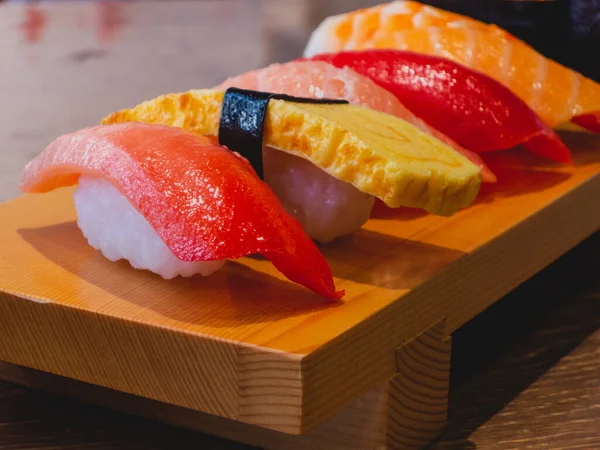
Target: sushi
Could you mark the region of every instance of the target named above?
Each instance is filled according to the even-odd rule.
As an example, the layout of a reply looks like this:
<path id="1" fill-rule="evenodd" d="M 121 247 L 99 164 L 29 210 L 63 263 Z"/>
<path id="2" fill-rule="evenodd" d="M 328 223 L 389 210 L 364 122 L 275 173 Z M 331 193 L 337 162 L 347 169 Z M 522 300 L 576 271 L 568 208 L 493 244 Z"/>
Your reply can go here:
<path id="1" fill-rule="evenodd" d="M 378 198 L 392 208 L 404 206 L 421 208 L 433 214 L 448 216 L 471 204 L 478 192 L 481 182 L 481 169 L 468 159 L 447 145 L 402 119 L 365 107 L 347 103 L 317 103 L 315 99 L 282 99 L 272 98 L 262 113 L 253 115 L 254 107 L 239 112 L 245 125 L 263 122 L 262 145 L 268 147 L 264 153 L 267 157 L 283 153 L 305 160 L 302 166 L 291 160 L 281 162 L 265 160 L 265 179 L 270 180 L 284 205 L 295 205 L 304 211 L 290 210 L 314 239 L 325 241 L 354 231 L 369 217 L 365 211 L 352 214 L 339 208 L 333 216 L 327 213 L 332 204 L 346 204 L 350 210 L 353 196 L 366 195 Z M 178 94 L 168 94 L 143 103 L 131 109 L 119 111 L 103 119 L 104 124 L 124 122 L 145 122 L 181 127 L 200 135 L 218 137 L 222 120 L 222 107 L 230 92 L 245 93 L 250 97 L 261 97 L 259 92 L 230 88 L 226 91 L 210 90 L 195 90 Z M 341 186 L 337 182 L 346 184 L 346 200 L 339 201 Z M 329 202 L 327 186 L 336 192 L 333 203 Z M 316 226 L 307 221 L 316 216 L 322 223 Z M 269 164 L 275 165 L 276 175 L 269 175 Z M 244 104 L 245 100 L 236 99 L 236 105 Z M 330 181 L 321 177 L 332 177 L 336 181 Z M 245 151 L 242 144 L 236 151 Z M 368 209 L 373 205 L 369 199 Z"/>
<path id="2" fill-rule="evenodd" d="M 417 116 L 467 149 L 478 152 L 506 149 L 521 144 L 532 152 L 555 161 L 568 164 L 572 162 L 570 151 L 553 130 L 544 123 L 538 115 L 506 87 L 489 77 L 444 58 L 398 50 L 359 50 L 317 55 L 312 59 L 329 62 L 337 67 L 350 68 L 369 78 L 393 94 Z"/>
<path id="3" fill-rule="evenodd" d="M 77 185 L 74 195 L 79 227 L 91 246 L 99 250 L 110 260 L 126 259 L 136 268 L 149 270 L 167 278 L 199 274 L 207 276 L 219 269 L 227 260 L 258 253 L 269 259 L 287 278 L 329 299 L 340 299 L 344 292 L 336 290 L 330 267 L 314 243 L 303 230 L 299 222 L 287 212 L 267 184 L 260 180 L 249 162 L 238 154 L 204 137 L 195 135 L 179 128 L 140 123 L 124 123 L 91 127 L 59 137 L 24 168 L 19 186 L 24 193 L 43 193 L 65 186 Z"/>
<path id="4" fill-rule="evenodd" d="M 600 84 L 542 55 L 521 40 L 494 25 L 489 25 L 471 18 L 413 1 L 400 0 L 327 18 L 316 28 L 310 37 L 304 52 L 304 57 L 310 57 L 323 53 L 333 53 L 346 50 L 387 49 L 405 50 L 448 58 L 469 68 L 485 74 L 506 86 L 524 101 L 552 128 L 571 120 L 593 131 L 600 131 Z"/>
<path id="5" fill-rule="evenodd" d="M 212 89 L 219 90 L 225 90 L 231 87 L 253 90 L 260 90 L 303 97 L 341 99 L 398 117 L 414 125 L 418 128 L 452 147 L 481 168 L 483 182 L 496 182 L 496 177 L 477 154 L 467 150 L 453 140 L 436 129 L 430 126 L 406 108 L 400 100 L 368 77 L 349 67 L 336 67 L 321 61 L 293 61 L 281 64 L 277 63 L 236 76 L 227 79 Z"/>

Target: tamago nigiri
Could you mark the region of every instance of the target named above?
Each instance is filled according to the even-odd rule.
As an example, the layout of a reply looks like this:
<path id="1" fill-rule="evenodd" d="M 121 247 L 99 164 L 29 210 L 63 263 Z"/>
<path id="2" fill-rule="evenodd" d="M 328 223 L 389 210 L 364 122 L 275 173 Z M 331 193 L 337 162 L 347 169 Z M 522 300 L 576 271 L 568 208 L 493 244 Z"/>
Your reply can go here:
<path id="1" fill-rule="evenodd" d="M 136 268 L 149 270 L 167 278 L 200 274 L 209 275 L 220 268 L 227 260 L 257 253 L 264 255 L 289 279 L 306 287 L 327 298 L 339 299 L 344 293 L 335 289 L 331 269 L 311 239 L 305 234 L 299 222 L 288 214 L 272 191 L 243 157 L 203 137 L 192 134 L 179 128 L 139 123 L 93 126 L 59 137 L 25 167 L 21 179 L 21 189 L 27 193 L 43 193 L 61 187 L 78 184 L 74 197 L 79 226 L 90 244 L 111 260 L 126 259 Z"/>
<path id="2" fill-rule="evenodd" d="M 201 135 L 218 137 L 218 141 L 247 157 L 247 152 L 254 153 L 249 159 L 258 161 L 264 169 L 264 176 L 289 212 L 293 214 L 312 238 L 325 242 L 357 230 L 368 219 L 374 196 L 393 208 L 404 206 L 422 208 L 431 213 L 448 216 L 471 203 L 478 193 L 481 181 L 481 169 L 449 146 L 402 119 L 365 107 L 329 99 L 298 98 L 229 87 L 228 91 L 199 90 L 161 96 L 130 109 L 113 113 L 102 121 L 106 124 L 121 122 L 147 122 L 181 127 Z M 235 136 L 246 135 L 247 141 L 236 138 L 224 143 L 221 134 L 223 122 L 230 122 L 230 113 L 238 118 Z M 278 161 L 282 153 L 296 157 Z M 266 151 L 263 165 L 263 147 L 272 149 Z M 257 124 L 263 125 L 260 131 L 252 127 Z M 362 196 L 363 200 L 352 202 Z"/>
<path id="3" fill-rule="evenodd" d="M 385 49 L 399 49 L 449 58 L 469 68 L 483 73 L 495 79 L 510 89 L 524 101 L 551 127 L 572 121 L 588 128 L 593 131 L 600 132 L 600 84 L 542 55 L 524 42 L 499 27 L 481 22 L 466 16 L 408 0 L 400 0 L 327 18 L 313 31 L 303 55 L 309 57 L 323 53 L 333 53 L 346 50 Z"/>

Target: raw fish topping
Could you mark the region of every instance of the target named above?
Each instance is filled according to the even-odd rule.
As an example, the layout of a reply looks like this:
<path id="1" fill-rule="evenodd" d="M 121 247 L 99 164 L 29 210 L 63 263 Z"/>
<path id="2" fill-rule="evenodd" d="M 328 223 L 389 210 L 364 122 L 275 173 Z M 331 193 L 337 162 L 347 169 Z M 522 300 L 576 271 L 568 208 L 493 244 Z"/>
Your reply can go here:
<path id="1" fill-rule="evenodd" d="M 146 219 L 176 257 L 184 261 L 211 261 L 260 253 L 269 259 L 288 278 L 327 298 L 336 299 L 342 297 L 343 292 L 335 290 L 331 269 L 311 239 L 306 235 L 298 221 L 288 214 L 270 188 L 258 178 L 247 160 L 237 154 L 213 143 L 207 138 L 194 135 L 178 128 L 138 123 L 128 123 L 88 128 L 62 136 L 49 145 L 44 151 L 27 165 L 21 177 L 21 190 L 30 193 L 43 193 L 57 188 L 76 184 L 81 174 L 104 178 L 110 181 Z"/>
<path id="2" fill-rule="evenodd" d="M 582 127 L 592 132 L 596 133 L 600 133 L 600 112 L 596 112 L 598 113 L 576 116 L 573 120 L 573 122 Z"/>

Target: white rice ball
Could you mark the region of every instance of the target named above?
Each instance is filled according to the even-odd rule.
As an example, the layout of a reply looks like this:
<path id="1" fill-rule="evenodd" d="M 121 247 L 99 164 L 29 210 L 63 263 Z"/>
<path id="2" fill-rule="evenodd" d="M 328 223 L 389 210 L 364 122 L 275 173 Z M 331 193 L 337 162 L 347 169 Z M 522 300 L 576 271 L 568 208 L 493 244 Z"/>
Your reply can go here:
<path id="1" fill-rule="evenodd" d="M 273 190 L 289 213 L 299 220 L 307 234 L 312 238 L 323 243 L 329 242 L 338 237 L 350 234 L 360 229 L 363 224 L 369 219 L 375 200 L 373 196 L 363 193 L 352 185 L 337 179 L 307 160 L 266 146 L 263 152 L 264 176 L 265 180 Z"/>
<path id="2" fill-rule="evenodd" d="M 204 276 L 208 276 L 223 266 L 226 260 L 193 262 L 184 262 L 177 258 L 170 250 L 147 221 L 109 181 L 98 177 L 81 176 L 73 198 L 78 217 L 78 225 L 91 246 L 98 250 L 111 261 L 126 259 L 134 268 L 150 270 L 168 280 L 179 275 L 188 277 L 198 273 Z"/>

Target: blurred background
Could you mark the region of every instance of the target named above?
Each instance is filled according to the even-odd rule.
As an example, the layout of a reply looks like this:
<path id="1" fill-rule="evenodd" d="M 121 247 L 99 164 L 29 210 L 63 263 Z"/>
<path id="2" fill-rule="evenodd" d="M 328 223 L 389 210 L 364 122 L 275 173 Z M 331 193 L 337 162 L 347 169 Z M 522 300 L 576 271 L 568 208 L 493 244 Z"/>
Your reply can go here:
<path id="1" fill-rule="evenodd" d="M 468 15 L 487 22 L 494 23 L 506 29 L 532 45 L 544 54 L 595 79 L 600 78 L 600 0 L 422 0 L 423 3 Z M 247 18 L 269 24 L 266 28 L 269 41 L 274 47 L 270 50 L 274 59 L 288 58 L 290 54 L 299 54 L 310 31 L 325 17 L 358 8 L 384 3 L 386 0 L 245 0 L 246 5 L 251 5 L 254 11 L 261 11 L 260 18 L 254 14 Z M 127 4 L 155 2 L 159 0 L 126 0 L 113 2 L 86 0 L 71 0 L 71 3 L 98 3 L 99 26 L 107 28 L 100 33 L 107 39 L 124 23 L 119 14 L 122 9 L 127 9 Z M 18 3 L 30 5 L 28 12 L 31 26 L 29 39 L 42 38 L 44 20 L 43 3 L 56 3 L 57 0 L 45 2 L 22 0 L 0 0 L 0 3 Z M 241 2 L 233 0 L 222 0 L 222 14 L 226 17 L 228 12 Z M 177 1 L 164 1 L 173 4 L 174 9 L 180 7 Z M 206 4 L 215 3 L 208 0 L 194 0 Z"/>
<path id="2" fill-rule="evenodd" d="M 58 135 L 96 123 L 107 114 L 165 93 L 214 86 L 228 77 L 275 62 L 288 61 L 301 55 L 311 31 L 327 16 L 381 3 L 381 0 L 204 0 L 162 1 L 51 0 L 42 1 L 0 0 L 0 54 L 4 60 L 0 67 L 0 97 L 3 101 L 0 124 L 0 139 L 3 155 L 0 167 L 0 202 L 17 195 L 17 178 L 24 164 Z M 497 24 L 525 40 L 545 55 L 600 81 L 600 0 L 423 0 L 423 2 Z"/>

